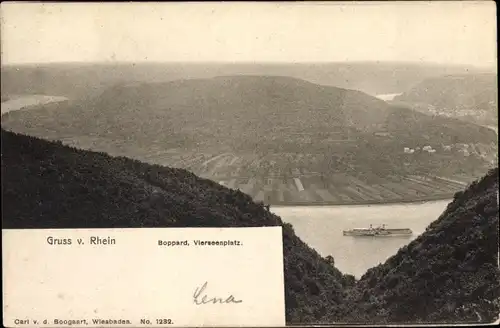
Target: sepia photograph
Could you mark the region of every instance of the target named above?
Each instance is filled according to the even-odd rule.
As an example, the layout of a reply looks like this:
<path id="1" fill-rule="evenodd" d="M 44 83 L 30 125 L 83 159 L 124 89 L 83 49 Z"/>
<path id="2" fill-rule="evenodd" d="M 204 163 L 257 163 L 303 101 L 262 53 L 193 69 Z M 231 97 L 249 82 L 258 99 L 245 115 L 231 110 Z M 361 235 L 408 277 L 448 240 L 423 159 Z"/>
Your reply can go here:
<path id="1" fill-rule="evenodd" d="M 259 287 L 283 298 L 285 325 L 346 324 L 491 324 L 499 321 L 500 307 L 498 160 L 498 104 L 496 7 L 494 1 L 398 1 L 304 2 L 68 3 L 1 2 L 1 190 L 3 234 L 68 229 L 249 228 L 281 227 L 280 246 L 268 242 L 278 273 L 268 279 L 276 288 Z M 235 241 L 225 229 L 220 244 L 232 249 L 219 263 L 232 263 L 242 269 L 233 273 L 231 283 L 244 285 L 250 275 L 267 280 L 259 265 L 267 265 L 265 241 L 251 247 L 257 252 L 254 273 L 249 249 L 242 258 L 236 247 L 253 243 L 249 236 Z M 188 241 L 172 241 L 157 233 L 160 245 L 177 246 L 179 267 Z M 45 243 L 76 246 L 76 239 L 38 233 Z M 195 303 L 216 286 L 196 281 Z M 237 304 L 219 304 L 210 311 L 227 316 Z M 90 244 L 114 244 L 113 237 L 90 236 Z M 129 261 L 150 256 L 129 245 Z M 244 303 L 235 293 L 220 303 Z M 12 291 L 20 284 L 12 274 L 6 283 Z M 193 253 L 189 264 L 191 269 L 204 253 Z M 200 232 L 192 246 L 207 243 Z M 157 326 L 176 324 L 160 317 Z M 264 317 L 252 324 L 267 325 Z M 22 246 L 26 240 L 10 237 Z M 77 326 L 85 322 L 61 321 Z M 97 325 L 122 323 L 98 321 Z M 210 267 L 208 257 L 200 262 Z M 218 239 L 212 229 L 210 240 Z"/>

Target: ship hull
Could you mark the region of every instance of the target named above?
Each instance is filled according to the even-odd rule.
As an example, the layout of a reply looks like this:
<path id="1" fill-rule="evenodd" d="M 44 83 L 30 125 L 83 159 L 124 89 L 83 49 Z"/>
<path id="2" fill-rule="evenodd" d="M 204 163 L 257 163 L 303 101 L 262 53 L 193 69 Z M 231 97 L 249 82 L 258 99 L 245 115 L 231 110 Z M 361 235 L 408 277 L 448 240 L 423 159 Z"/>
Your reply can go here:
<path id="1" fill-rule="evenodd" d="M 374 230 L 368 230 L 370 229 L 363 230 L 359 229 L 361 230 L 353 230 L 343 231 L 343 235 L 346 236 L 373 236 L 377 237 L 394 236 L 410 236 L 414 233 L 409 229 L 396 229 Z"/>

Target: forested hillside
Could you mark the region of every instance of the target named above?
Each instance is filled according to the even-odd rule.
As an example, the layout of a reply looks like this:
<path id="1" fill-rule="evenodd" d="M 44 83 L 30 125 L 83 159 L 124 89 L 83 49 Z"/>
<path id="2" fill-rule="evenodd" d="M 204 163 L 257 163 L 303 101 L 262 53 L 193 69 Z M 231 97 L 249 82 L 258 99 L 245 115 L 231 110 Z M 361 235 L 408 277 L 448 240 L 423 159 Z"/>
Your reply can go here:
<path id="1" fill-rule="evenodd" d="M 477 182 L 472 183 L 465 192 L 458 192 L 443 214 L 427 228 L 426 232 L 402 249 L 383 264 L 369 270 L 357 283 L 355 289 L 351 290 L 345 304 L 350 308 L 345 320 L 363 322 L 410 322 L 475 323 L 496 321 L 500 312 L 500 278 L 498 262 L 499 232 L 498 201 L 498 167 Z"/>
<path id="2" fill-rule="evenodd" d="M 401 95 L 395 98 L 395 100 L 412 104 L 422 111 L 427 111 L 446 116 L 459 118 L 485 125 L 497 125 L 498 117 L 498 95 L 497 74 L 492 73 L 488 74 L 448 75 L 426 79 Z"/>
<path id="3" fill-rule="evenodd" d="M 321 152 L 327 148 L 344 147 L 347 140 L 351 147 L 357 147 L 364 142 L 402 148 L 405 142 L 441 144 L 455 142 L 470 143 L 489 142 L 496 135 L 487 129 L 445 118 L 437 118 L 437 123 L 429 125 L 434 118 L 416 112 L 390 106 L 385 102 L 359 91 L 320 85 L 294 78 L 279 76 L 222 76 L 209 79 L 179 80 L 161 83 L 141 83 L 115 86 L 107 89 L 97 97 L 73 106 L 15 112 L 6 119 L 4 125 L 14 131 L 44 137 L 53 131 L 59 136 L 91 136 L 139 145 L 143 143 L 156 144 L 177 148 L 198 149 L 214 148 L 224 151 L 228 149 L 234 150 L 304 152 L 308 151 Z M 386 138 L 374 137 L 375 132 L 387 133 Z M 290 145 L 291 135 L 294 141 Z"/>
<path id="4" fill-rule="evenodd" d="M 449 75 L 426 79 L 398 97 L 398 99 L 419 102 L 425 102 L 432 105 L 449 109 L 460 108 L 477 108 L 477 110 L 494 110 L 497 103 L 497 75 L 492 73 L 490 74 Z"/>
<path id="5" fill-rule="evenodd" d="M 283 237 L 287 322 L 292 323 L 314 322 L 327 313 L 331 313 L 342 300 L 342 286 L 354 281 L 352 277 L 343 275 L 329 264 L 296 236 L 291 226 L 283 223 L 280 218 L 270 213 L 262 206 L 254 203 L 251 198 L 243 193 L 229 189 L 209 180 L 199 178 L 188 171 L 150 165 L 122 157 L 118 158 L 104 154 L 79 150 L 56 143 L 3 131 L 1 136 L 2 182 L 2 218 L 3 228 L 90 228 L 133 227 L 246 227 L 283 225 Z"/>
<path id="6" fill-rule="evenodd" d="M 366 323 L 439 322 L 455 323 L 492 322 L 498 317 L 500 296 L 498 261 L 498 168 L 490 171 L 486 176 L 463 192 L 459 192 L 443 214 L 427 228 L 426 232 L 381 265 L 371 269 L 357 282 L 351 275 L 344 275 L 295 235 L 292 227 L 241 192 L 232 190 L 183 170 L 145 164 L 131 159 L 75 149 L 56 143 L 16 134 L 2 130 L 2 228 L 196 227 L 228 227 L 283 226 L 283 235 L 286 311 L 287 323 L 350 322 Z"/>

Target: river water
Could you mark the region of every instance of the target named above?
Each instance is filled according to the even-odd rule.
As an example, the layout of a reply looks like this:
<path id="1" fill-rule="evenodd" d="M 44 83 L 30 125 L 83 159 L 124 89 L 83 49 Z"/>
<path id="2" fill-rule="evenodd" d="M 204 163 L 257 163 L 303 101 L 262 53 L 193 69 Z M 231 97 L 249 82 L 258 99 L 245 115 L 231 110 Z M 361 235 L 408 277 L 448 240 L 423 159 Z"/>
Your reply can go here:
<path id="1" fill-rule="evenodd" d="M 19 110 L 25 108 L 38 105 L 43 105 L 55 102 L 60 102 L 68 100 L 68 98 L 60 96 L 38 95 L 11 95 L 8 100 L 1 102 L 1 113 L 2 115 L 11 111 Z"/>
<path id="2" fill-rule="evenodd" d="M 272 207 L 271 211 L 281 217 L 284 221 L 292 224 L 297 235 L 311 247 L 315 249 L 323 256 L 333 255 L 335 262 L 335 266 L 344 273 L 348 273 L 360 278 L 368 269 L 386 261 L 391 256 L 395 254 L 399 249 L 424 232 L 427 226 L 439 217 L 451 200 L 417 203 L 374 205 L 332 206 L 294 206 Z M 371 223 L 374 227 L 385 223 L 388 228 L 409 228 L 413 230 L 413 236 L 371 237 L 361 237 L 343 236 L 343 230 L 361 227 L 368 227 Z"/>
<path id="3" fill-rule="evenodd" d="M 397 96 L 401 95 L 403 93 L 393 93 L 389 94 L 379 94 L 374 96 L 382 100 L 386 101 L 390 101 L 394 99 Z"/>

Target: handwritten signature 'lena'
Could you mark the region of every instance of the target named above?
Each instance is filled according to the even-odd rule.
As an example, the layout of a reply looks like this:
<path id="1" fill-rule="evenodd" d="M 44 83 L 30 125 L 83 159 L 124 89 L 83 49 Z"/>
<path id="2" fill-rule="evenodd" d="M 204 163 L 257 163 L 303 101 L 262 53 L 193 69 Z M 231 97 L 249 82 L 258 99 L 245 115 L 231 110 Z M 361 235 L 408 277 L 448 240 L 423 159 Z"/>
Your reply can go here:
<path id="1" fill-rule="evenodd" d="M 229 297 L 210 297 L 205 294 L 205 289 L 207 288 L 208 282 L 205 282 L 201 287 L 197 287 L 194 292 L 193 297 L 194 302 L 196 305 L 213 304 L 217 304 L 242 303 L 243 301 L 242 300 L 238 300 L 232 295 L 227 296 Z"/>

